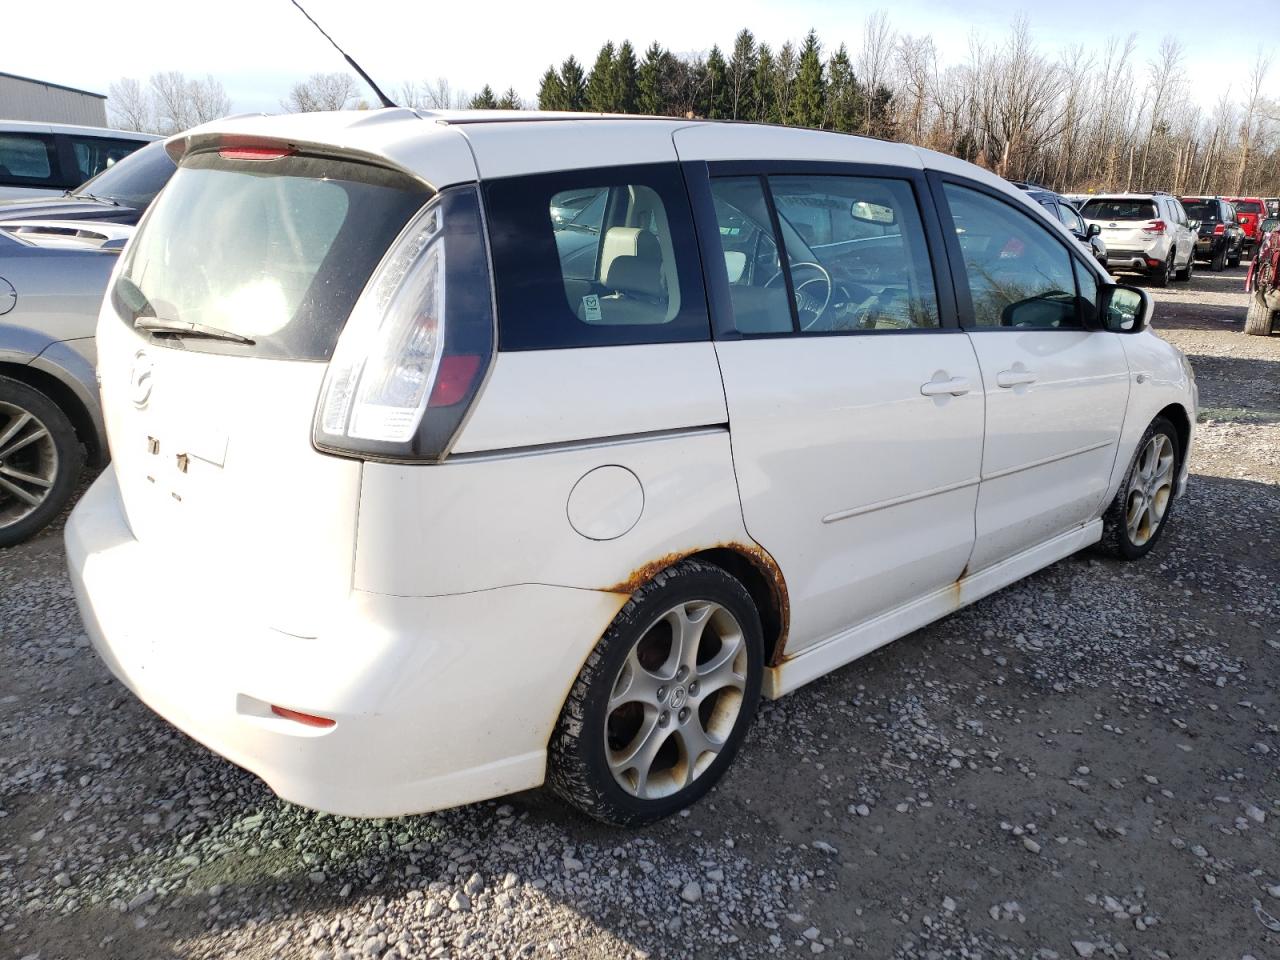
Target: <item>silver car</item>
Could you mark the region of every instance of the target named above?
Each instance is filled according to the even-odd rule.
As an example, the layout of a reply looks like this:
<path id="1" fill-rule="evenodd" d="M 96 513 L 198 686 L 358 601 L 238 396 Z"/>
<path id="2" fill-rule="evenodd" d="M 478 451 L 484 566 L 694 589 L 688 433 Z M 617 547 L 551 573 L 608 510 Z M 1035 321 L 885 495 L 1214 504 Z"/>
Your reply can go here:
<path id="1" fill-rule="evenodd" d="M 133 227 L 119 224 L 65 221 L 20 221 L 0 224 L 0 548 L 12 546 L 34 535 L 59 513 L 71 496 L 84 465 L 103 463 L 107 457 L 95 372 L 94 327 L 109 275 Z"/>

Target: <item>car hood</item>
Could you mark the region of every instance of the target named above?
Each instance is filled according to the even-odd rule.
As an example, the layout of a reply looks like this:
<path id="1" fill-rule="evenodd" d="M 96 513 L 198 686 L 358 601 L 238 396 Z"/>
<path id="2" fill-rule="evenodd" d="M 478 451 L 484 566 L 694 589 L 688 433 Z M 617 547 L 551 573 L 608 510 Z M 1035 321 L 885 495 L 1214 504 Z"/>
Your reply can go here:
<path id="1" fill-rule="evenodd" d="M 127 205 L 118 205 L 71 196 L 58 196 L 0 201 L 0 221 L 17 220 L 44 220 L 55 219 L 100 220 L 122 223 L 136 223 L 139 217 L 139 211 Z"/>

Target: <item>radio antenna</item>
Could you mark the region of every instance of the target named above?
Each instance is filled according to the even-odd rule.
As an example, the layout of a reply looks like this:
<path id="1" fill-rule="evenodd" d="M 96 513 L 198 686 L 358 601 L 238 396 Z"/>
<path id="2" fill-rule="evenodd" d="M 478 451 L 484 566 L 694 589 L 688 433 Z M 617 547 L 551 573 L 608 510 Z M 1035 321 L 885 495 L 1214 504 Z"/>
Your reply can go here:
<path id="1" fill-rule="evenodd" d="M 344 58 L 370 88 L 383 107 L 396 107 L 397 105 L 386 96 L 369 75 L 355 60 L 340 47 L 337 43 L 303 7 L 297 0 L 290 0 L 293 4 L 315 27 Z"/>

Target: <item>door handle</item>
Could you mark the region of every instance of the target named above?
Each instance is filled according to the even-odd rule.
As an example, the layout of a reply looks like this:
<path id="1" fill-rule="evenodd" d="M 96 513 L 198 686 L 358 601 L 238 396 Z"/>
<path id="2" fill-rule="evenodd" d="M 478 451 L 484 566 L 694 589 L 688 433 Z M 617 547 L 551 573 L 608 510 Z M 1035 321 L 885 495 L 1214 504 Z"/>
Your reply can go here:
<path id="1" fill-rule="evenodd" d="M 998 373 L 996 379 L 997 385 L 1002 388 L 1011 388 L 1036 382 L 1039 376 L 1035 373 L 1025 370 L 1006 370 Z"/>
<path id="2" fill-rule="evenodd" d="M 920 391 L 923 396 L 936 396 L 943 395 L 960 396 L 969 392 L 971 388 L 970 381 L 963 377 L 956 377 L 944 380 L 932 380 L 921 385 Z"/>

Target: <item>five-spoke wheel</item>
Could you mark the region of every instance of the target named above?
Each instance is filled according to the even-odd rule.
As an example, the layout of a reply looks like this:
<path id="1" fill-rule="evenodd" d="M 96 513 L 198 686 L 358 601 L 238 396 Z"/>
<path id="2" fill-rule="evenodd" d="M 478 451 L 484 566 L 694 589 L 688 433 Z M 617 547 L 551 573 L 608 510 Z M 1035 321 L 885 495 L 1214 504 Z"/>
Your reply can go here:
<path id="1" fill-rule="evenodd" d="M 1164 529 L 1172 505 L 1182 453 L 1177 431 L 1165 417 L 1157 417 L 1149 426 L 1140 440 L 1132 462 L 1119 491 L 1104 515 L 1103 549 L 1123 559 L 1136 559 L 1150 550 Z"/>

